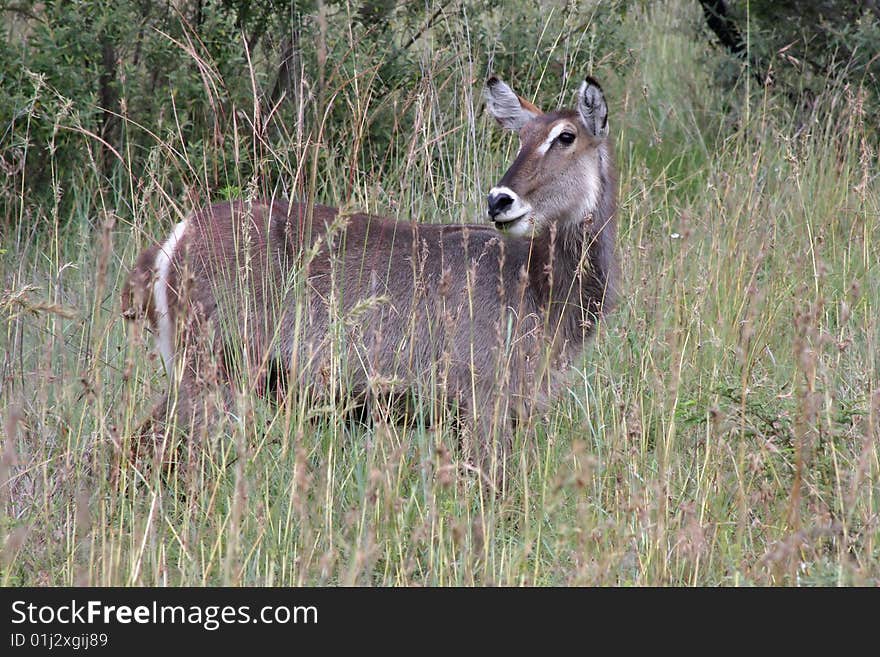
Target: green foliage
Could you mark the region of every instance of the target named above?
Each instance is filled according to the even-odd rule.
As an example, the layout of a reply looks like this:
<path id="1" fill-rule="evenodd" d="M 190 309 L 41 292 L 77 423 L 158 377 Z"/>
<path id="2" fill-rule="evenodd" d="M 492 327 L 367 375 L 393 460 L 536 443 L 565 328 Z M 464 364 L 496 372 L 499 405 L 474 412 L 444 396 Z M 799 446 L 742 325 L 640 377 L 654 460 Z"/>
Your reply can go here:
<path id="1" fill-rule="evenodd" d="M 880 86 L 880 7 L 875 1 L 860 0 L 735 0 L 728 3 L 733 17 L 755 60 L 763 67 L 760 75 L 769 75 L 786 88 L 797 93 L 805 92 L 813 99 L 829 84 L 848 84 L 856 88 L 863 87 L 872 95 L 871 116 L 879 117 Z"/>
<path id="2" fill-rule="evenodd" d="M 779 86 L 748 94 L 712 83 L 724 56 L 704 37 L 701 10 L 694 1 L 554 3 L 521 0 L 516 6 L 461 2 L 441 4 L 217 2 L 17 3 L 35 16 L 11 15 L 2 52 L 2 201 L 8 205 L 0 232 L 0 432 L 0 583 L 6 585 L 609 584 L 613 585 L 876 584 L 880 581 L 880 358 L 880 184 L 876 161 L 876 131 L 856 82 L 827 85 L 806 115 Z M 126 463 L 130 440 L 167 381 L 142 329 L 122 326 L 118 294 L 129 265 L 198 201 L 276 193 L 427 221 L 473 220 L 482 213 L 483 195 L 516 153 L 516 140 L 480 113 L 482 77 L 493 69 L 545 109 L 566 102 L 585 72 L 597 74 L 608 94 L 619 171 L 619 234 L 623 295 L 550 411 L 518 433 L 505 496 L 489 495 L 459 450 L 461 435 L 444 412 L 404 425 L 347 423 L 344 405 L 273 404 L 243 394 L 210 434 L 188 443 L 187 469 L 170 475 Z M 102 110 L 100 37 L 109 34 L 119 63 L 103 88 L 125 116 L 115 126 Z M 296 52 L 289 76 L 278 63 L 285 51 Z"/>
<path id="3" fill-rule="evenodd" d="M 292 171 L 301 167 L 304 143 L 319 141 L 326 146 L 317 166 L 340 161 L 369 175 L 376 162 L 391 158 L 401 126 L 416 124 L 414 96 L 429 87 L 452 113 L 458 112 L 459 90 L 447 82 L 458 72 L 457 52 L 463 43 L 474 55 L 468 74 L 479 80 L 492 70 L 515 80 L 526 94 L 567 88 L 570 77 L 624 63 L 612 53 L 621 49 L 616 33 L 626 2 L 567 3 L 542 14 L 541 3 L 530 1 L 521 17 L 508 14 L 499 2 L 448 2 L 431 5 L 383 0 L 353 4 L 344 1 L 202 0 L 182 3 L 124 0 L 112 3 L 31 1 L 16 4 L 16 14 L 7 9 L 7 38 L 0 46 L 0 143 L 5 168 L 14 174 L 3 184 L 1 221 L 11 227 L 25 211 L 41 220 L 63 223 L 77 199 L 69 192 L 80 184 L 84 170 L 93 169 L 110 184 L 142 184 L 158 172 L 149 168 L 151 154 L 158 149 L 161 163 L 169 152 L 184 153 L 192 166 L 161 172 L 162 185 L 173 198 L 182 198 L 194 189 L 206 200 L 228 185 L 249 185 L 269 189 L 302 185 L 297 176 L 261 166 L 264 156 L 253 144 L 268 138 L 277 153 L 288 153 Z M 359 143 L 355 162 L 339 145 L 350 142 L 353 128 Z M 259 107 L 269 125 L 253 125 L 253 107 Z M 233 134 L 247 143 L 234 145 L 227 136 Z M 238 124 L 251 121 L 250 134 Z"/>
<path id="4" fill-rule="evenodd" d="M 245 100 L 249 82 L 239 74 L 246 63 L 231 14 L 208 10 L 196 16 L 176 13 L 174 4 L 129 1 L 109 3 L 61 2 L 18 3 L 33 19 L 8 25 L 0 85 L 0 121 L 4 127 L 1 147 L 8 160 L 20 161 L 15 188 L 26 189 L 27 208 L 45 216 L 53 200 L 61 203 L 61 214 L 68 214 L 74 199 L 64 193 L 79 181 L 80 172 L 92 166 L 108 181 L 124 170 L 140 178 L 149 151 L 166 132 L 173 132 L 180 148 L 196 147 L 219 152 L 217 132 L 227 128 L 230 102 Z M 197 143 L 214 128 L 213 142 Z M 9 209 L 2 218 L 10 221 Z"/>

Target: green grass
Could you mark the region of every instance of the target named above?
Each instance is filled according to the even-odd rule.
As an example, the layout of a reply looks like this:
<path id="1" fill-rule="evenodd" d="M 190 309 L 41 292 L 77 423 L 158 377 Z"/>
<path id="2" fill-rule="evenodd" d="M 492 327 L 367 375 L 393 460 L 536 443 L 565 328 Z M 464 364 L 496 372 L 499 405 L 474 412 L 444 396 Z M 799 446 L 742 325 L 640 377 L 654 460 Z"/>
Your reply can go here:
<path id="1" fill-rule="evenodd" d="M 684 1 L 630 13 L 620 32 L 631 49 L 622 66 L 596 64 L 610 101 L 620 175 L 619 246 L 624 284 L 620 306 L 603 325 L 551 412 L 517 438 L 507 495 L 491 496 L 461 462 L 455 433 L 446 426 L 346 425 L 336 407 L 322 412 L 292 404 L 277 407 L 244 395 L 236 401 L 237 418 L 216 428 L 185 472 L 167 479 L 124 465 L 126 442 L 166 383 L 147 339 L 124 329 L 118 298 L 125 271 L 150 238 L 161 237 L 189 206 L 163 188 L 172 171 L 189 170 L 196 189 L 213 163 L 187 160 L 172 132 L 162 136 L 138 185 L 123 176 L 109 181 L 83 170 L 78 188 L 58 190 L 74 200 L 72 218 L 46 207 L 42 217 L 19 195 L 17 230 L 2 237 L 2 454 L 0 458 L 1 583 L 5 585 L 603 584 L 624 585 L 851 585 L 880 583 L 880 374 L 877 351 L 880 304 L 880 193 L 874 141 L 862 121 L 855 89 L 830 86 L 812 115 L 801 117 L 769 91 L 725 93 L 711 82 L 718 55 L 686 34 L 700 14 Z M 353 99 L 351 142 L 291 147 L 266 154 L 263 166 L 293 178 L 301 164 L 318 200 L 423 221 L 478 221 L 484 194 L 513 158 L 517 146 L 481 113 L 479 56 L 466 42 L 459 51 L 428 52 L 424 85 L 407 96 L 417 123 L 398 126 L 388 153 L 369 170 L 353 165 L 363 119 L 373 113 L 369 75 L 345 91 Z M 530 61 L 517 89 L 550 107 L 561 90 L 540 88 L 543 62 Z M 231 171 L 215 197 L 254 193 L 254 184 Z M 577 70 L 562 98 L 567 105 L 583 71 Z M 589 31 L 575 42 L 588 49 Z"/>

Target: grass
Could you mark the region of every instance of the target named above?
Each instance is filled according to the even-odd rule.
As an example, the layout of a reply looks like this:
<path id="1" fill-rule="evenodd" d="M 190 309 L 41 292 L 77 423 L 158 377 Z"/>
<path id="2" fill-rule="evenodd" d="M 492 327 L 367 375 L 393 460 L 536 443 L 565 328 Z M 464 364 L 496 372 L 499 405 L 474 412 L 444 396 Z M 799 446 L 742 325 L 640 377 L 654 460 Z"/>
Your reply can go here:
<path id="1" fill-rule="evenodd" d="M 603 325 L 551 412 L 517 440 L 508 495 L 491 496 L 459 462 L 454 432 L 415 426 L 345 424 L 337 408 L 276 407 L 243 395 L 237 402 L 238 417 L 215 432 L 185 475 L 167 480 L 120 465 L 127 439 L 166 382 L 142 335 L 125 334 L 118 299 L 125 270 L 150 239 L 165 234 L 188 204 L 164 189 L 171 171 L 187 170 L 197 190 L 214 163 L 189 160 L 171 130 L 159 136 L 141 185 L 84 171 L 77 189 L 57 190 L 74 198 L 75 216 L 62 218 L 57 207 L 35 217 L 26 197 L 14 197 L 20 222 L 2 241 L 2 456 L 0 460 L 0 530 L 4 534 L 0 581 L 3 585 L 303 585 L 307 584 L 456 585 L 859 585 L 880 583 L 880 374 L 876 349 L 880 298 L 880 189 L 874 143 L 862 118 L 859 90 L 831 84 L 806 118 L 763 89 L 726 95 L 710 79 L 719 55 L 686 34 L 699 15 L 688 3 L 670 3 L 629 13 L 620 33 L 631 49 L 624 66 L 595 62 L 609 97 L 620 172 L 619 248 L 623 273 L 622 303 Z M 349 81 L 344 93 L 352 113 L 351 143 L 309 145 L 289 126 L 287 149 L 266 150 L 260 163 L 324 201 L 424 221 L 479 221 L 485 191 L 502 173 L 517 149 L 480 111 L 478 54 L 466 39 L 458 52 L 425 50 L 425 83 L 405 98 L 414 110 L 415 124 L 398 126 L 385 158 L 372 154 L 373 169 L 356 165 L 373 96 L 370 75 Z M 531 61 L 519 93 L 550 99 L 562 90 L 541 88 L 542 61 Z M 227 193 L 256 193 L 255 184 L 229 169 Z M 589 29 L 559 48 L 589 48 Z M 576 70 L 561 100 L 567 104 L 583 71 Z M 562 33 L 551 15 L 545 40 Z"/>

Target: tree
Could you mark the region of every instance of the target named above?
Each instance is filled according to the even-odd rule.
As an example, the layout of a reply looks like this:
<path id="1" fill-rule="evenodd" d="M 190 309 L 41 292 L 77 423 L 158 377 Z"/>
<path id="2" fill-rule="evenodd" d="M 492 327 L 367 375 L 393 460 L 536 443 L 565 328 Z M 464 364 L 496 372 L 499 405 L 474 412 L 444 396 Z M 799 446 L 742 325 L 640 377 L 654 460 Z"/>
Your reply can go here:
<path id="1" fill-rule="evenodd" d="M 741 0 L 699 0 L 708 27 L 720 45 L 737 58 L 760 84 L 778 83 L 791 99 L 816 94 L 828 80 L 837 80 L 866 88 L 873 97 L 873 113 L 877 115 L 880 98 L 880 2 L 876 0 Z"/>

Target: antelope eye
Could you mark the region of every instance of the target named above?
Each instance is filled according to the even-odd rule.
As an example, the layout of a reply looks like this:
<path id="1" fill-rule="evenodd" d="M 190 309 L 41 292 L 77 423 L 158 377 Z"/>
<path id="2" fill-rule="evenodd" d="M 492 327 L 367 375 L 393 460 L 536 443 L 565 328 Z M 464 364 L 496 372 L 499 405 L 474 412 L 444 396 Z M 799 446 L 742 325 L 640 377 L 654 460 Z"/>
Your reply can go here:
<path id="1" fill-rule="evenodd" d="M 575 139 L 575 133 L 568 131 L 563 131 L 557 138 L 557 140 L 564 145 L 568 145 L 572 143 Z"/>

